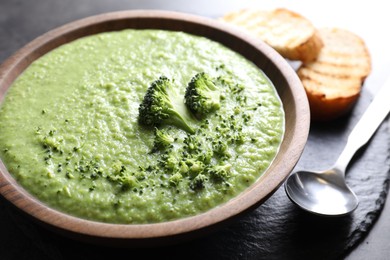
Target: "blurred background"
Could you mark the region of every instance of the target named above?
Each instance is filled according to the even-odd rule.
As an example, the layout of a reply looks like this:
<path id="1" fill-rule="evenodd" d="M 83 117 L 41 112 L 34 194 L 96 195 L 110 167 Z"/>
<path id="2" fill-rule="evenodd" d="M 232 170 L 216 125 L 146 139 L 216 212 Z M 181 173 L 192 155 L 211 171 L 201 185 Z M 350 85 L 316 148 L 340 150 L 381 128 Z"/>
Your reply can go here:
<path id="1" fill-rule="evenodd" d="M 364 0 L 335 0 L 321 1 L 299 0 L 294 1 L 290 0 L 200 0 L 193 1 L 183 0 L 84 0 L 39 0 L 35 1 L 23 0 L 0 0 L 0 34 L 9 36 L 9 41 L 16 43 L 10 46 L 4 41 L 0 41 L 0 60 L 2 61 L 27 42 L 47 31 L 62 24 L 91 15 L 112 11 L 131 9 L 158 9 L 185 12 L 215 18 L 222 16 L 227 12 L 243 8 L 253 8 L 270 9 L 278 7 L 284 7 L 297 12 L 311 20 L 316 27 L 338 27 L 348 29 L 362 37 L 365 41 L 372 55 L 373 67 L 372 73 L 367 79 L 367 83 L 375 92 L 384 81 L 386 76 L 386 69 L 390 67 L 390 37 L 385 37 L 390 23 L 390 15 L 385 1 L 375 0 L 368 1 Z M 18 24 L 19 31 L 12 30 L 14 24 Z M 21 10 L 29 10 L 28 15 Z"/>

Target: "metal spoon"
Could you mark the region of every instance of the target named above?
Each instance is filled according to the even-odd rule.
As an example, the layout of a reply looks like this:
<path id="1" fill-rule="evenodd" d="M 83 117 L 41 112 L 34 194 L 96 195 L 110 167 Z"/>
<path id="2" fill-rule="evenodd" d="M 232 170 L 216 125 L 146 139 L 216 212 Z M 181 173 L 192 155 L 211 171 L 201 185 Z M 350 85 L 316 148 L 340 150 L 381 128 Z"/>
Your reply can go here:
<path id="1" fill-rule="evenodd" d="M 334 165 L 331 169 L 319 172 L 303 171 L 296 172 L 290 175 L 285 184 L 285 190 L 289 198 L 300 207 L 305 210 L 316 214 L 328 216 L 341 216 L 350 213 L 356 209 L 359 202 L 357 196 L 345 183 L 345 171 L 348 164 L 357 150 L 367 143 L 371 137 L 390 110 L 390 77 L 380 90 L 350 134 L 347 143 L 339 157 Z"/>

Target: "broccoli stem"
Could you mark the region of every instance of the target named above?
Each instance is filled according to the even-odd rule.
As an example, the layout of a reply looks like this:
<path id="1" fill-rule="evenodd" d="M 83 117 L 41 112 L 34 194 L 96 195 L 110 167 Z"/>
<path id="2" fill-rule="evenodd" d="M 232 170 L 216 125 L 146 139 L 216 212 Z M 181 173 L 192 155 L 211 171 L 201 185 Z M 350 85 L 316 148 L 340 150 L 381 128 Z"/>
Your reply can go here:
<path id="1" fill-rule="evenodd" d="M 167 124 L 173 125 L 191 134 L 193 134 L 196 132 L 195 131 L 187 122 L 192 120 L 191 116 L 186 109 L 181 109 L 181 107 L 180 106 L 176 106 L 170 111 L 171 113 L 171 117 L 168 119 L 166 121 Z"/>

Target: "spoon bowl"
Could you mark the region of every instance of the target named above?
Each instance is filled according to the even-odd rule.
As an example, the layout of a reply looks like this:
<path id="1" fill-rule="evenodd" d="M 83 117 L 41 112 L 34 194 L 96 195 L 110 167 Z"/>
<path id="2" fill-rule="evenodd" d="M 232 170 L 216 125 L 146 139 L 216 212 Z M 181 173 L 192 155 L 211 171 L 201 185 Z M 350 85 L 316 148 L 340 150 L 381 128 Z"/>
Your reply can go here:
<path id="1" fill-rule="evenodd" d="M 287 181 L 285 187 L 286 192 L 290 199 L 307 211 L 309 211 L 320 215 L 333 216 L 340 216 L 345 215 L 355 210 L 359 203 L 358 199 L 354 192 L 345 184 L 343 176 L 336 170 L 332 169 L 324 172 L 319 172 L 299 171 L 290 176 Z"/>

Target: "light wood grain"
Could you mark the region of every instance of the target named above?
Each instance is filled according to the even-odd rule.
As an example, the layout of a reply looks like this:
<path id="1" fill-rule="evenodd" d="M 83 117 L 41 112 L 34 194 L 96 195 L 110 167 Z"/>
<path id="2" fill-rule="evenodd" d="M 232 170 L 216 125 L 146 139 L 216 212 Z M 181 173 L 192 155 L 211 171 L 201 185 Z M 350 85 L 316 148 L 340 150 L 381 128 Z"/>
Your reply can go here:
<path id="1" fill-rule="evenodd" d="M 203 214 L 170 222 L 153 224 L 133 225 L 108 224 L 85 220 L 71 216 L 50 208 L 30 195 L 15 181 L 0 160 L 0 193 L 15 206 L 35 220 L 57 232 L 72 238 L 99 244 L 131 247 L 170 244 L 203 235 L 225 225 L 239 216 L 263 203 L 283 182 L 297 162 L 302 152 L 307 139 L 310 121 L 309 108 L 305 93 L 301 84 L 295 73 L 281 56 L 268 46 L 261 42 L 216 21 L 209 19 L 180 13 L 160 11 L 140 10 L 109 13 L 91 17 L 73 22 L 53 30 L 39 37 L 21 49 L 7 60 L 0 67 L 0 100 L 2 100 L 7 90 L 18 75 L 36 59 L 54 48 L 78 38 L 102 32 L 118 30 L 129 28 L 143 29 L 147 28 L 180 31 L 203 36 L 219 42 L 239 53 L 262 69 L 274 84 L 282 100 L 286 114 L 286 132 L 279 152 L 270 168 L 257 182 L 235 198 L 228 202 Z"/>

